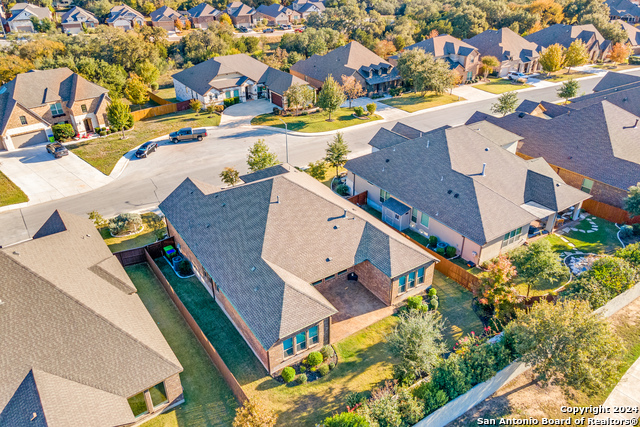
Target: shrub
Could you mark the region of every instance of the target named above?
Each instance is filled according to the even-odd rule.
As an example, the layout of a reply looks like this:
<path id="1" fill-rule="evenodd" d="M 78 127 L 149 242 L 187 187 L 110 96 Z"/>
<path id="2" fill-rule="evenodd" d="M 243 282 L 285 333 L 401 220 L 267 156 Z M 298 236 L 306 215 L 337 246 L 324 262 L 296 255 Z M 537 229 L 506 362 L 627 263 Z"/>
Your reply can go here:
<path id="1" fill-rule="evenodd" d="M 634 285 L 637 277 L 637 273 L 627 260 L 618 257 L 606 256 L 595 260 L 590 269 L 579 276 L 578 279 L 571 283 L 568 289 L 568 293 L 570 298 L 588 300 L 593 310 L 605 304 L 608 300 L 625 291 Z"/>
<path id="2" fill-rule="evenodd" d="M 334 362 L 330 362 L 328 365 L 330 370 L 333 370 L 335 368 L 335 364 Z"/>
<path id="3" fill-rule="evenodd" d="M 215 105 L 214 108 L 214 112 L 221 113 L 224 111 L 225 107 L 224 105 Z"/>
<path id="4" fill-rule="evenodd" d="M 301 385 L 307 382 L 307 375 L 303 373 L 296 378 L 296 380 L 297 384 Z"/>
<path id="5" fill-rule="evenodd" d="M 323 361 L 324 359 L 325 361 L 330 358 L 336 353 L 331 345 L 325 345 L 320 351 L 323 357 Z"/>
<path id="6" fill-rule="evenodd" d="M 280 115 L 281 115 L 282 110 L 277 107 L 273 107 L 273 114 L 277 116 Z"/>
<path id="7" fill-rule="evenodd" d="M 434 311 L 438 309 L 439 304 L 439 300 L 437 296 L 434 296 L 430 299 L 429 304 L 429 309 Z"/>
<path id="8" fill-rule="evenodd" d="M 300 114 L 300 116 L 306 116 L 310 113 L 307 111 L 302 111 Z"/>
<path id="9" fill-rule="evenodd" d="M 432 235 L 430 236 L 429 237 L 429 245 L 432 247 L 436 247 L 438 243 L 439 240 L 437 236 Z"/>
<path id="10" fill-rule="evenodd" d="M 370 103 L 366 105 L 366 108 L 369 114 L 372 115 L 374 114 L 377 108 L 376 104 L 374 103 Z"/>
<path id="11" fill-rule="evenodd" d="M 143 224 L 141 216 L 139 214 L 125 213 L 126 214 L 121 214 L 109 220 L 108 226 L 111 233 L 114 236 L 126 234 L 138 231 L 140 230 Z"/>
<path id="12" fill-rule="evenodd" d="M 632 226 L 628 225 L 623 225 L 620 230 L 619 234 L 620 238 L 624 239 L 628 239 L 634 235 L 634 230 Z"/>
<path id="13" fill-rule="evenodd" d="M 396 87 L 398 88 L 393 88 L 389 89 L 389 94 L 392 96 L 398 96 L 403 93 L 403 88 L 401 87 Z"/>
<path id="14" fill-rule="evenodd" d="M 424 401 L 424 406 L 425 416 L 433 412 L 439 408 L 445 405 L 449 400 L 447 394 L 442 390 L 436 388 L 432 386 L 432 383 L 426 383 L 427 387 L 424 387 L 427 389 L 426 393 L 420 396 Z"/>
<path id="15" fill-rule="evenodd" d="M 364 109 L 362 107 L 358 106 L 356 107 L 354 107 L 354 112 L 358 118 L 364 116 Z"/>
<path id="16" fill-rule="evenodd" d="M 447 396 L 449 400 L 452 400 L 468 391 L 472 387 L 466 374 L 464 364 L 462 360 L 462 356 L 453 353 L 450 357 L 443 361 L 432 370 L 432 381 L 435 387 L 443 391 Z"/>
<path id="17" fill-rule="evenodd" d="M 180 261 L 177 266 L 176 269 L 178 273 L 182 276 L 188 276 L 192 274 L 193 273 L 190 262 L 188 260 L 184 259 L 184 260 Z"/>
<path id="18" fill-rule="evenodd" d="M 205 107 L 206 111 L 209 115 L 210 115 L 214 113 L 215 111 L 215 106 L 213 105 L 209 105 Z"/>
<path id="19" fill-rule="evenodd" d="M 196 113 L 198 113 L 202 108 L 202 102 L 196 99 L 192 99 L 189 104 L 192 111 Z"/>
<path id="20" fill-rule="evenodd" d="M 311 367 L 309 370 L 312 372 L 316 372 L 317 371 L 317 367 Z"/>
<path id="21" fill-rule="evenodd" d="M 366 418 L 359 414 L 352 412 L 345 412 L 338 414 L 334 415 L 325 419 L 322 424 L 325 427 L 369 427 L 370 425 Z"/>
<path id="22" fill-rule="evenodd" d="M 319 352 L 314 351 L 309 354 L 307 358 L 307 364 L 311 366 L 316 366 L 323 362 L 323 357 L 321 353 Z"/>
<path id="23" fill-rule="evenodd" d="M 445 256 L 445 248 L 439 247 L 440 248 L 436 248 L 436 252 L 438 255 Z"/>
<path id="24" fill-rule="evenodd" d="M 411 426 L 419 422 L 424 416 L 424 406 L 408 389 L 402 389 L 397 393 L 398 407 L 399 414 L 405 425 Z"/>
<path id="25" fill-rule="evenodd" d="M 290 383 L 294 378 L 296 374 L 294 368 L 290 367 L 285 367 L 287 368 L 284 368 L 281 374 L 282 378 L 283 379 L 285 383 Z"/>
<path id="26" fill-rule="evenodd" d="M 306 372 L 307 368 L 305 367 L 307 366 L 301 365 L 300 364 L 299 371 L 302 373 Z"/>
<path id="27" fill-rule="evenodd" d="M 349 187 L 345 184 L 341 184 L 336 187 L 336 193 L 341 196 L 346 196 L 350 195 L 350 191 Z"/>
<path id="28" fill-rule="evenodd" d="M 457 251 L 456 252 L 456 248 L 452 246 L 447 246 L 445 249 L 445 255 L 447 258 L 451 258 L 455 256 Z"/>
<path id="29" fill-rule="evenodd" d="M 150 86 L 152 91 L 157 91 L 159 88 L 159 84 L 156 82 L 152 82 Z"/>
<path id="30" fill-rule="evenodd" d="M 407 307 L 411 310 L 419 309 L 423 304 L 422 305 L 422 300 L 423 300 L 422 296 L 413 296 L 407 298 Z"/>
<path id="31" fill-rule="evenodd" d="M 634 244 L 628 245 L 624 248 L 618 249 L 615 254 L 616 257 L 621 258 L 628 262 L 634 269 L 640 270 L 640 243 L 636 243 Z"/>
<path id="32" fill-rule="evenodd" d="M 52 126 L 53 133 L 55 141 L 65 141 L 75 137 L 76 133 L 72 125 L 70 124 L 56 124 Z"/>
<path id="33" fill-rule="evenodd" d="M 329 373 L 330 369 L 328 365 L 321 365 L 317 370 L 320 376 L 324 377 L 325 376 Z"/>
<path id="34" fill-rule="evenodd" d="M 105 131 L 100 131 L 99 134 L 101 136 L 106 136 L 107 132 Z"/>
<path id="35" fill-rule="evenodd" d="M 640 235 L 640 223 L 637 223 L 632 225 L 633 230 L 633 234 L 637 236 Z"/>
<path id="36" fill-rule="evenodd" d="M 437 295 L 437 290 L 435 288 L 431 287 L 428 291 L 428 295 L 430 299 L 431 298 Z"/>
<path id="37" fill-rule="evenodd" d="M 345 401 L 346 405 L 350 408 L 357 406 L 357 405 L 366 401 L 366 399 L 361 393 L 357 392 L 351 392 L 346 395 Z"/>

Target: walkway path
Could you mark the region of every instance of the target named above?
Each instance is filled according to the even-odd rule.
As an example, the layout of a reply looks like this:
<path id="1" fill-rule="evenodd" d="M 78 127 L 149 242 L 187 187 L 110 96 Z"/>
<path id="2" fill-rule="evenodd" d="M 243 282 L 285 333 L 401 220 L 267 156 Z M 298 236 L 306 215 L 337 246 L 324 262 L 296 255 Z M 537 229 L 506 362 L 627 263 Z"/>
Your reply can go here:
<path id="1" fill-rule="evenodd" d="M 629 369 L 616 386 L 603 404 L 602 406 L 610 409 L 611 413 L 607 414 L 600 414 L 593 418 L 600 419 L 628 420 L 635 419 L 637 426 L 637 421 L 640 416 L 639 412 L 623 413 L 613 413 L 614 407 L 627 407 L 636 408 L 636 412 L 640 406 L 640 357 Z"/>

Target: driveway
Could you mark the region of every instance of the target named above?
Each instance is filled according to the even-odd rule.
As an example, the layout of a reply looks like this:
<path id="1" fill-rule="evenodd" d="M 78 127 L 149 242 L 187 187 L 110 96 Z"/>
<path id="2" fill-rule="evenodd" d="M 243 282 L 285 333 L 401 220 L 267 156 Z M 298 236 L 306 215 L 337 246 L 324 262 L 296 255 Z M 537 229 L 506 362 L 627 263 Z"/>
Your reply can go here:
<path id="1" fill-rule="evenodd" d="M 232 128 L 246 126 L 250 126 L 252 118 L 258 115 L 273 112 L 274 104 L 264 99 L 253 100 L 233 105 L 225 109 L 221 117 L 219 128 Z"/>
<path id="2" fill-rule="evenodd" d="M 6 152 L 0 152 L 0 170 L 25 192 L 29 199 L 28 205 L 33 205 L 44 202 L 79 194 L 90 191 L 112 182 L 112 178 L 107 177 L 72 153 L 65 157 L 57 159 L 47 152 L 43 145 Z"/>
<path id="3" fill-rule="evenodd" d="M 370 103 L 376 103 L 376 110 L 375 114 L 377 114 L 387 121 L 401 120 L 410 116 L 410 113 L 404 111 L 400 109 L 390 106 L 368 97 L 363 97 L 352 100 L 351 107 L 361 106 L 366 109 L 366 105 Z M 340 106 L 343 108 L 349 108 L 349 101 L 347 101 Z M 384 99 L 390 98 L 388 95 Z"/>

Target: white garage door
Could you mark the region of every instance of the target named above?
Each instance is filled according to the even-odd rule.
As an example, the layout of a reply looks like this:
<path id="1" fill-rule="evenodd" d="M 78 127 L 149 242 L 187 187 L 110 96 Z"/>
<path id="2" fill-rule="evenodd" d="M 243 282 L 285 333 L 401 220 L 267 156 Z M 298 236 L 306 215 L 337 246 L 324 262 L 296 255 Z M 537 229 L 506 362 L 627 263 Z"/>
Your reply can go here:
<path id="1" fill-rule="evenodd" d="M 13 136 L 11 137 L 15 148 L 23 147 L 46 143 L 48 142 L 48 138 L 45 131 L 41 130 L 42 131 L 37 131 Z"/>

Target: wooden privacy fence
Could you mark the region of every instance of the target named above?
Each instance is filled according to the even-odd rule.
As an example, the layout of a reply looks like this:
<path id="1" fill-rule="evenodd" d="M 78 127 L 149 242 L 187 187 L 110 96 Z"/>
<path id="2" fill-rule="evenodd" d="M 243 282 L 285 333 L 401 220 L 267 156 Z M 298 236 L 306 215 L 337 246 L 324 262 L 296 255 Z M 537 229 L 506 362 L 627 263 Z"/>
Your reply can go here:
<path id="1" fill-rule="evenodd" d="M 348 199 L 350 202 L 359 206 L 363 206 L 363 205 L 367 204 L 368 191 L 364 191 L 364 192 L 358 194 L 350 197 Z"/>
<path id="2" fill-rule="evenodd" d="M 166 105 L 171 104 L 171 102 L 154 94 L 151 92 L 148 93 L 150 99 L 159 104 L 160 105 Z"/>
<path id="3" fill-rule="evenodd" d="M 620 208 L 597 201 L 593 199 L 588 199 L 584 201 L 582 206 L 586 211 L 595 216 L 606 220 L 612 222 L 620 224 L 624 223 L 627 224 L 640 223 L 640 216 L 632 218 L 630 218 L 628 212 Z"/>
<path id="4" fill-rule="evenodd" d="M 184 111 L 190 109 L 190 101 L 184 101 L 176 103 L 171 103 L 154 107 L 152 107 L 136 111 L 132 111 L 131 114 L 133 115 L 134 121 L 138 121 L 162 115 L 174 113 L 180 111 Z"/>

